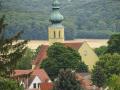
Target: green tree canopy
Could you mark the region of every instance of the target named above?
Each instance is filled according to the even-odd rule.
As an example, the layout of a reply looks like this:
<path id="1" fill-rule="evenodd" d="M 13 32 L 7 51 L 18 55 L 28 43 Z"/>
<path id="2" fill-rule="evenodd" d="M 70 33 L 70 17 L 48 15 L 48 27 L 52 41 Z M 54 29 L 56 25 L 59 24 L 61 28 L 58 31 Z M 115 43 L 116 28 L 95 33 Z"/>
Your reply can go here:
<path id="1" fill-rule="evenodd" d="M 119 53 L 120 55 L 120 34 L 114 34 L 114 36 L 113 34 L 108 42 L 108 48 L 107 53 Z"/>
<path id="2" fill-rule="evenodd" d="M 24 54 L 20 60 L 21 61 L 17 63 L 16 69 L 21 69 L 25 70 L 33 68 L 32 67 L 32 63 L 34 52 L 29 48 L 27 48 Z"/>
<path id="3" fill-rule="evenodd" d="M 116 75 L 112 75 L 107 82 L 107 84 L 109 88 L 109 90 L 119 90 L 120 88 L 120 76 Z"/>
<path id="4" fill-rule="evenodd" d="M 104 85 L 107 78 L 104 72 L 104 69 L 98 66 L 92 71 L 92 80 L 95 85 L 99 87 L 105 86 Z"/>
<path id="5" fill-rule="evenodd" d="M 106 54 L 101 56 L 99 61 L 98 61 L 94 67 L 92 74 L 92 79 L 94 83 L 95 84 L 99 86 L 100 84 L 102 86 L 106 84 L 107 79 L 108 79 L 114 74 L 119 75 L 120 73 L 120 55 L 116 53 L 117 54 L 111 54 L 113 55 L 109 54 Z M 102 81 L 103 79 L 104 77 L 104 81 Z"/>
<path id="6" fill-rule="evenodd" d="M 18 86 L 20 85 L 15 81 L 11 79 L 7 79 L 0 77 L 0 90 L 24 90 L 22 86 Z"/>
<path id="7" fill-rule="evenodd" d="M 105 54 L 107 50 L 107 46 L 102 46 L 98 48 L 95 48 L 95 53 L 99 56 L 104 55 Z"/>
<path id="8" fill-rule="evenodd" d="M 14 35 L 10 37 L 6 37 L 6 31 L 5 31 L 6 29 L 5 28 L 6 24 L 4 22 L 5 17 L 4 15 L 1 19 L 0 17 L 0 90 L 23 90 L 23 88 L 19 86 L 19 84 L 15 81 L 11 79 L 11 73 L 12 75 L 14 68 L 15 70 L 16 65 L 20 60 L 20 59 L 23 55 L 26 49 L 26 46 L 25 46 L 27 42 L 28 41 L 18 41 L 19 38 L 22 32 L 19 32 Z"/>
<path id="9" fill-rule="evenodd" d="M 28 42 L 26 41 L 22 41 L 18 42 L 18 38 L 19 39 L 22 32 L 19 32 L 12 36 L 7 38 L 5 34 L 5 28 L 6 24 L 4 22 L 5 16 L 3 16 L 0 20 L 0 76 L 5 76 L 9 77 L 13 70 L 14 70 L 17 63 L 20 59 L 24 53 L 26 49 L 25 44 Z"/>
<path id="10" fill-rule="evenodd" d="M 87 72 L 88 70 L 87 65 L 83 64 L 85 63 L 81 61 L 81 58 L 78 52 L 72 49 L 73 48 L 65 47 L 63 44 L 59 43 L 54 43 L 53 45 L 48 48 L 47 54 L 48 58 L 45 60 L 43 62 L 41 66 L 41 67 L 45 69 L 48 74 L 49 74 L 51 78 L 57 77 L 58 74 L 60 69 L 65 68 L 63 69 L 69 68 L 75 70 L 77 70 L 81 72 Z"/>
<path id="11" fill-rule="evenodd" d="M 40 46 L 38 46 L 35 50 L 33 57 L 33 59 L 36 58 L 41 48 L 41 44 Z"/>
<path id="12" fill-rule="evenodd" d="M 60 72 L 57 79 L 56 78 L 54 89 L 52 90 L 83 90 L 83 89 L 80 85 L 80 81 L 76 80 L 76 73 L 71 70 L 67 69 L 68 70 L 60 70 Z"/>

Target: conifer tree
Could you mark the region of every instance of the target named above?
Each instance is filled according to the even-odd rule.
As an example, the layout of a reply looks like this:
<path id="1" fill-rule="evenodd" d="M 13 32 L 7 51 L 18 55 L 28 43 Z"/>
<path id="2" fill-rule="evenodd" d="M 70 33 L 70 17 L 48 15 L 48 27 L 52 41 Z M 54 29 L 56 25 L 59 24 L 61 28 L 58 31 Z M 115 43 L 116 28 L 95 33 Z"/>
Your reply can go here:
<path id="1" fill-rule="evenodd" d="M 79 82 L 76 78 L 76 75 L 74 71 L 73 73 L 73 71 L 69 69 L 63 70 L 64 69 L 60 70 L 60 72 L 57 79 L 56 78 L 54 89 L 52 90 L 83 90 L 83 89 L 80 84 L 80 80 Z"/>
<path id="2" fill-rule="evenodd" d="M 19 41 L 18 43 L 18 39 L 19 39 L 22 32 L 22 31 L 17 33 L 14 35 L 8 38 L 7 38 L 5 34 L 6 30 L 6 28 L 5 30 L 6 24 L 4 23 L 5 17 L 4 15 L 0 20 L 0 76 L 3 77 L 9 77 L 13 70 L 14 70 L 17 63 L 24 53 L 26 49 L 25 43 L 26 45 L 27 41 Z"/>

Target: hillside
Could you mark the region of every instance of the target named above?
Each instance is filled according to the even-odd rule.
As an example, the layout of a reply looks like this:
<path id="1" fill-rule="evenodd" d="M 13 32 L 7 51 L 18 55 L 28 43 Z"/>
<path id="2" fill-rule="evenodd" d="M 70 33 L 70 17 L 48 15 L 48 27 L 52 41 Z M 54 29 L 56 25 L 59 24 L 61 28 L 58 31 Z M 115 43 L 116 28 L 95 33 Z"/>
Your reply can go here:
<path id="1" fill-rule="evenodd" d="M 65 18 L 64 22 L 66 39 L 81 38 L 108 38 L 111 34 L 120 32 L 120 0 L 60 0 L 61 4 L 61 12 L 64 16 Z M 8 24 L 7 28 L 9 32 L 7 34 L 8 36 L 20 30 L 24 30 L 24 33 L 22 37 L 24 39 L 47 39 L 47 28 L 50 23 L 49 22 L 49 17 L 51 9 L 51 4 L 52 0 L 1 0 L 0 16 L 4 14 L 6 15 L 6 21 Z"/>

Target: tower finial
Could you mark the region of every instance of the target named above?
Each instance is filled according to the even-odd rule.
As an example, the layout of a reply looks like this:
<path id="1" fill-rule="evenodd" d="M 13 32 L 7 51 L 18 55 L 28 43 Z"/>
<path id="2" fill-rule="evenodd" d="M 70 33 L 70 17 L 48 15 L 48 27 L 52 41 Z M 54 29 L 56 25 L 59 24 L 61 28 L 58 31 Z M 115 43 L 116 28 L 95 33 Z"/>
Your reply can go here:
<path id="1" fill-rule="evenodd" d="M 52 12 L 50 18 L 50 22 L 51 20 L 52 25 L 59 25 L 57 24 L 61 25 L 61 21 L 62 22 L 64 18 L 59 11 L 60 8 L 60 4 L 58 0 L 53 0 L 52 7 Z"/>

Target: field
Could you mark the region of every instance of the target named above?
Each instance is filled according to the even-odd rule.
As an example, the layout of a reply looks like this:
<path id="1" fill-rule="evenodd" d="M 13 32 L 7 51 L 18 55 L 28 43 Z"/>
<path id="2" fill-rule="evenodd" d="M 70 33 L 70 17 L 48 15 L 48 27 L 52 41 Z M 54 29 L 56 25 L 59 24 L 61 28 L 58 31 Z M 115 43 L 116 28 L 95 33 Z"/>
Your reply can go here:
<path id="1" fill-rule="evenodd" d="M 97 48 L 104 45 L 106 46 L 107 44 L 108 39 L 76 39 L 74 40 L 70 40 L 73 42 L 82 42 L 86 41 L 90 46 L 90 47 L 95 48 Z M 30 40 L 32 41 L 28 42 L 27 46 L 32 49 L 36 49 L 39 45 L 45 44 L 43 45 L 48 45 L 49 44 L 48 41 L 36 40 Z M 71 41 L 67 41 L 65 42 L 69 42 Z"/>

